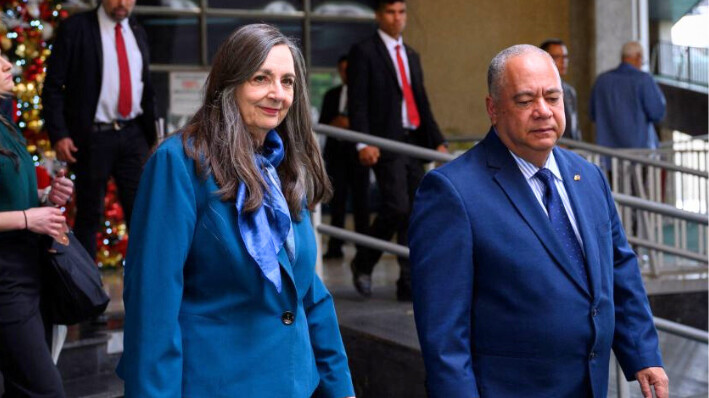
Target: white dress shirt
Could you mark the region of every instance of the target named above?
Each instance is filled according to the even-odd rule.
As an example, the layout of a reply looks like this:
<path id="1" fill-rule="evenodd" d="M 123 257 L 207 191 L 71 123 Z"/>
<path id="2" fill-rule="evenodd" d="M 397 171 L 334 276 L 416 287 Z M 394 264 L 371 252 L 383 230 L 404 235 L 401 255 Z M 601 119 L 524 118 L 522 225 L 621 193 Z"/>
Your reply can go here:
<path id="1" fill-rule="evenodd" d="M 341 90 L 338 107 L 338 113 L 341 115 L 346 115 L 348 114 L 347 109 L 347 92 L 348 88 L 346 84 L 343 84 Z"/>
<path id="2" fill-rule="evenodd" d="M 399 70 L 396 54 L 396 45 L 400 46 L 399 51 L 404 65 L 405 73 L 410 87 L 411 85 L 411 79 L 408 59 L 404 45 L 402 35 L 397 39 L 395 39 L 378 29 L 378 33 L 387 49 L 393 64 L 396 71 L 396 75 L 399 86 L 403 90 L 401 78 L 401 73 Z M 414 130 L 416 127 L 410 124 L 405 100 L 402 94 L 401 108 L 402 122 L 403 127 L 407 129 Z"/>
<path id="3" fill-rule="evenodd" d="M 125 119 L 118 113 L 118 106 L 120 83 L 115 30 L 116 22 L 111 19 L 102 6 L 97 9 L 101 37 L 103 58 L 101 90 L 94 120 L 95 122 L 106 123 Z M 132 96 L 131 105 L 131 111 L 127 119 L 132 119 L 142 114 L 141 102 L 143 91 L 142 71 L 143 65 L 143 58 L 134 35 L 128 22 L 128 17 L 120 22 L 127 55 L 129 63 Z"/>
<path id="4" fill-rule="evenodd" d="M 563 183 L 563 180 L 553 153 L 551 151 L 543 167 L 549 169 L 554 177 L 555 186 L 561 198 L 564 208 L 569 219 L 575 235 L 582 249 L 584 249 L 583 242 L 578 229 L 576 219 Z M 533 192 L 545 214 L 548 214 L 543 198 L 546 188 L 543 182 L 538 178 L 534 176 L 540 168 L 509 151 Z"/>
<path id="5" fill-rule="evenodd" d="M 393 38 L 380 29 L 377 30 L 377 31 L 385 46 L 389 54 L 395 69 L 398 83 L 403 92 L 401 76 L 396 55 L 396 45 L 400 46 L 399 51 L 404 65 L 405 73 L 409 84 L 411 87 L 411 78 L 407 54 L 403 42 L 402 35 L 397 39 Z M 415 126 L 411 125 L 409 119 L 404 96 L 402 94 L 401 107 L 402 125 L 405 129 L 414 130 Z M 358 151 L 366 147 L 368 144 L 358 143 L 356 147 Z"/>

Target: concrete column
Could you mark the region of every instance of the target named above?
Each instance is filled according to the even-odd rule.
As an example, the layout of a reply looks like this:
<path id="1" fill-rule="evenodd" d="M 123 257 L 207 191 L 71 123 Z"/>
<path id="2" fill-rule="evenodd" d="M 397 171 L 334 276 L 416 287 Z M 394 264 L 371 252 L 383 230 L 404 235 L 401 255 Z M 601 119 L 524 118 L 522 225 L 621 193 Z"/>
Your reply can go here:
<path id="1" fill-rule="evenodd" d="M 634 35 L 634 39 L 640 42 L 645 51 L 644 55 L 646 62 L 643 66 L 643 71 L 649 72 L 650 70 L 649 66 L 650 54 L 651 50 L 649 36 L 649 7 L 648 0 L 634 0 L 637 4 L 637 13 L 635 16 L 638 28 Z"/>
<path id="2" fill-rule="evenodd" d="M 611 0 L 596 0 L 594 5 L 595 9 L 595 68 L 593 75 L 596 76 L 601 73 L 617 66 L 620 61 L 620 56 L 622 45 L 626 42 L 634 38 L 634 31 L 637 31 L 634 15 L 634 5 L 638 0 L 623 1 Z"/>
<path id="3" fill-rule="evenodd" d="M 607 0 L 595 0 L 595 40 L 596 44 L 595 57 L 595 76 L 618 65 L 622 46 L 626 42 L 632 40 L 640 41 L 645 51 L 645 57 L 649 60 L 649 7 L 648 0 L 631 0 L 627 1 Z"/>

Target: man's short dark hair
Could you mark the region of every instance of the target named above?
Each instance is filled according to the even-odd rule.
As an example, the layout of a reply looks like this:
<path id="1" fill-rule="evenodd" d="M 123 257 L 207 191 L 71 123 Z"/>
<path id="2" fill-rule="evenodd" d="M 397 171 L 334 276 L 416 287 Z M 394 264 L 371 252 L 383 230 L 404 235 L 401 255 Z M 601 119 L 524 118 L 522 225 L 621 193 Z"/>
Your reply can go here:
<path id="1" fill-rule="evenodd" d="M 542 42 L 539 47 L 543 50 L 548 52 L 549 47 L 553 45 L 561 45 L 565 46 L 565 45 L 564 41 L 558 38 L 549 38 Z"/>
<path id="2" fill-rule="evenodd" d="M 342 54 L 338 59 L 337 63 L 338 65 L 344 62 L 348 61 L 348 57 L 347 54 Z"/>
<path id="3" fill-rule="evenodd" d="M 376 5 L 375 11 L 379 11 L 381 10 L 386 6 L 392 4 L 402 2 L 400 3 L 405 3 L 405 0 L 377 0 Z"/>

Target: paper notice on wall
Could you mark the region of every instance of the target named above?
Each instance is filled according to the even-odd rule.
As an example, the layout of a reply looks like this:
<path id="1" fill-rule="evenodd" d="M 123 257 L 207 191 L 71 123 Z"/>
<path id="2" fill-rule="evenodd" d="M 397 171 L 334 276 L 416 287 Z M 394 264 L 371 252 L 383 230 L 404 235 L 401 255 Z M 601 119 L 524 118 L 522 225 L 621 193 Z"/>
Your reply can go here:
<path id="1" fill-rule="evenodd" d="M 169 114 L 176 116 L 182 116 L 191 117 L 199 108 L 202 102 L 203 96 L 203 87 L 208 75 L 208 72 L 169 72 L 170 86 L 170 99 Z"/>

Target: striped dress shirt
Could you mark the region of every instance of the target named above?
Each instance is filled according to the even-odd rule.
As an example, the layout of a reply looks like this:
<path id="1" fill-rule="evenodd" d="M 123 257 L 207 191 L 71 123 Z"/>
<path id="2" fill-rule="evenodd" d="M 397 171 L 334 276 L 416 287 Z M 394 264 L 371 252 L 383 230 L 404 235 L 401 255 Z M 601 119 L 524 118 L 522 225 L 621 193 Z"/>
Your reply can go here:
<path id="1" fill-rule="evenodd" d="M 563 203 L 564 208 L 569 219 L 575 235 L 582 249 L 585 248 L 578 229 L 576 219 L 557 164 L 553 152 L 550 153 L 543 167 L 551 171 L 554 177 L 554 182 Z M 540 168 L 518 156 L 511 151 L 509 151 L 533 192 L 545 214 L 549 215 L 543 200 L 545 189 L 544 183 L 539 179 L 535 175 Z"/>

